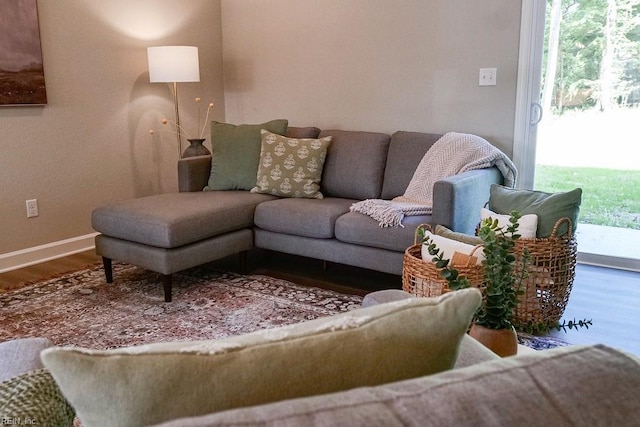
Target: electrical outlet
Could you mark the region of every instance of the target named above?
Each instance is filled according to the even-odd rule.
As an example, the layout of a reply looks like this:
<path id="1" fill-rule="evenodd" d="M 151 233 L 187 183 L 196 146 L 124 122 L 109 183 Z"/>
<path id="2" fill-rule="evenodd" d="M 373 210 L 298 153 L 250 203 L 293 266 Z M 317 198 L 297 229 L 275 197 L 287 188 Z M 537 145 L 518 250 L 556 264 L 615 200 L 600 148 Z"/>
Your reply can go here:
<path id="1" fill-rule="evenodd" d="M 479 72 L 479 86 L 495 86 L 497 78 L 497 68 L 481 68 Z"/>
<path id="2" fill-rule="evenodd" d="M 32 199 L 30 200 L 26 200 L 27 219 L 28 218 L 30 218 L 39 216 L 38 206 L 37 201 L 37 199 Z"/>

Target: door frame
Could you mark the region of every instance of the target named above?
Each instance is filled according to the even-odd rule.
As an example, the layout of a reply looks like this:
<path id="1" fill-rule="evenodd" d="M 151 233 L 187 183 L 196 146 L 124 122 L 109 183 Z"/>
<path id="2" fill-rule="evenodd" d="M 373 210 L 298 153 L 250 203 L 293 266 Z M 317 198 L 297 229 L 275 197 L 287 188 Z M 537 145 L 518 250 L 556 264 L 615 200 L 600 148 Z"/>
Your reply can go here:
<path id="1" fill-rule="evenodd" d="M 539 103 L 541 94 L 542 64 L 546 7 L 546 0 L 522 0 L 518 71 L 517 80 L 514 129 L 513 160 L 518 172 L 517 188 L 533 189 L 535 170 L 536 142 L 537 125 L 543 114 Z"/>

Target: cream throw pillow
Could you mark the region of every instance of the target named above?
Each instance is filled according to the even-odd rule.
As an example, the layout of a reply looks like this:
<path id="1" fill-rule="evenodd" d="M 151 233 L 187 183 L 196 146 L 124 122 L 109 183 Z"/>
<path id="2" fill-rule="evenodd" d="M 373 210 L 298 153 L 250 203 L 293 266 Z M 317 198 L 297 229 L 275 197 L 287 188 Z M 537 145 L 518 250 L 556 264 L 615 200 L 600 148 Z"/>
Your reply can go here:
<path id="1" fill-rule="evenodd" d="M 482 299 L 478 289 L 466 289 L 446 294 L 436 299 L 422 298 L 408 299 L 356 310 L 352 312 L 221 340 L 175 343 L 164 343 L 102 351 L 70 347 L 53 347 L 42 352 L 42 360 L 74 407 L 84 426 L 133 426 L 154 424 L 181 417 L 202 415 L 228 409 L 379 384 L 431 374 L 450 369 L 454 366 L 461 340 Z"/>
<path id="2" fill-rule="evenodd" d="M 519 226 L 517 234 L 521 235 L 521 237 L 527 239 L 536 238 L 538 220 L 538 216 L 535 214 L 522 215 L 518 222 Z M 480 215 L 482 220 L 489 218 L 497 219 L 499 227 L 505 227 L 511 225 L 509 221 L 510 215 L 497 214 L 486 208 L 481 208 Z"/>
<path id="3" fill-rule="evenodd" d="M 474 257 L 476 260 L 475 264 L 481 264 L 485 258 L 482 246 L 480 245 L 471 245 L 460 241 L 435 234 L 425 230 L 425 236 L 428 236 L 431 240 L 443 253 L 443 258 L 452 261 L 452 266 L 458 265 L 454 263 L 453 264 L 454 254 L 457 253 Z M 423 244 L 421 250 L 422 259 L 427 262 L 432 262 L 433 256 L 429 254 L 426 244 Z"/>
<path id="4" fill-rule="evenodd" d="M 320 139 L 296 138 L 290 138 L 275 134 L 263 129 L 261 132 L 262 142 L 256 186 L 251 189 L 251 193 L 264 193 L 282 197 L 313 198 L 322 199 L 323 195 L 320 191 L 320 183 L 328 146 L 333 137 L 329 136 Z"/>

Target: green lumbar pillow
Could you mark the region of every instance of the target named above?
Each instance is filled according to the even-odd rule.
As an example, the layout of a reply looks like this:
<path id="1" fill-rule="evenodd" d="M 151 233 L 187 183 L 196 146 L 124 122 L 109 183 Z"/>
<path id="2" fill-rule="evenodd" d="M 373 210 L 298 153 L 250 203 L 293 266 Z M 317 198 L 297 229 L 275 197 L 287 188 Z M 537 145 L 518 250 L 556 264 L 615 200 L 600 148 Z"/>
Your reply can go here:
<path id="1" fill-rule="evenodd" d="M 499 214 L 508 214 L 514 210 L 523 215 L 534 214 L 538 215 L 537 238 L 546 238 L 551 236 L 554 227 L 560 218 L 568 218 L 572 224 L 572 233 L 576 230 L 581 202 L 582 188 L 577 188 L 567 192 L 552 193 L 530 190 L 519 190 L 493 184 L 490 189 L 489 210 Z M 565 221 L 557 228 L 556 237 L 565 235 L 568 231 L 568 225 Z"/>
<path id="2" fill-rule="evenodd" d="M 212 121 L 211 130 L 212 158 L 211 174 L 205 190 L 250 190 L 255 186 L 261 147 L 261 129 L 265 129 L 276 134 L 285 135 L 288 125 L 288 121 L 284 119 L 279 119 L 260 124 L 248 124 L 236 125 Z"/>
<path id="3" fill-rule="evenodd" d="M 454 366 L 462 338 L 481 301 L 481 291 L 471 288 L 445 294 L 438 298 L 416 298 L 388 303 L 297 324 L 219 340 L 176 343 L 164 343 L 102 351 L 70 347 L 53 347 L 42 352 L 43 362 L 75 409 L 84 426 L 133 426 L 154 424 L 181 417 L 201 415 L 229 409 L 380 384 L 427 375 L 450 369 Z"/>

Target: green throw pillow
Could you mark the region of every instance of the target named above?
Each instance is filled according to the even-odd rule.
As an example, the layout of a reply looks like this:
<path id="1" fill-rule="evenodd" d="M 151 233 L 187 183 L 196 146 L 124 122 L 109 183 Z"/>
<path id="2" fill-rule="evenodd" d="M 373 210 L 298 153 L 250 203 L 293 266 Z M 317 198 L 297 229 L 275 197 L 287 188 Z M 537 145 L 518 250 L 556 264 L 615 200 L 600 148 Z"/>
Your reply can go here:
<path id="1" fill-rule="evenodd" d="M 255 186 L 261 147 L 261 128 L 274 133 L 284 135 L 287 129 L 288 121 L 284 119 L 279 119 L 260 124 L 252 124 L 234 125 L 212 121 L 211 130 L 212 158 L 211 173 L 205 190 L 250 190 Z"/>
<path id="2" fill-rule="evenodd" d="M 43 368 L 25 373 L 0 383 L 0 418 L 2 425 L 7 424 L 25 425 L 29 424 L 47 426 L 72 426 L 75 415 L 73 409 L 64 397 L 50 373 Z"/>
<path id="3" fill-rule="evenodd" d="M 380 384 L 427 375 L 450 369 L 454 366 L 462 338 L 481 301 L 481 293 L 478 289 L 470 288 L 445 294 L 438 298 L 415 298 L 387 303 L 293 325 L 265 330 L 220 340 L 190 342 L 162 343 L 103 351 L 69 347 L 53 347 L 42 352 L 42 360 L 76 410 L 84 426 L 133 426 L 154 424 L 181 417 L 202 415 L 229 409 Z"/>
<path id="4" fill-rule="evenodd" d="M 551 193 L 539 191 L 514 189 L 494 184 L 490 188 L 489 210 L 501 214 L 508 214 L 516 209 L 521 215 L 534 214 L 538 215 L 537 238 L 546 238 L 551 236 L 553 228 L 558 220 L 565 217 L 570 219 L 572 223 L 572 232 L 575 233 L 578 220 L 582 191 L 580 187 L 567 192 Z M 556 237 L 566 235 L 568 230 L 568 225 L 563 222 L 556 232 Z"/>
<path id="5" fill-rule="evenodd" d="M 254 193 L 264 193 L 282 197 L 309 198 L 323 199 L 323 195 L 320 191 L 320 183 L 328 146 L 333 137 L 329 136 L 319 139 L 306 139 L 289 138 L 275 134 L 263 129 L 261 133 L 262 137 L 262 145 L 256 185 L 250 191 Z"/>

